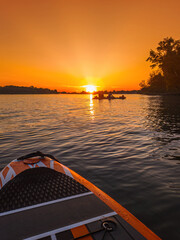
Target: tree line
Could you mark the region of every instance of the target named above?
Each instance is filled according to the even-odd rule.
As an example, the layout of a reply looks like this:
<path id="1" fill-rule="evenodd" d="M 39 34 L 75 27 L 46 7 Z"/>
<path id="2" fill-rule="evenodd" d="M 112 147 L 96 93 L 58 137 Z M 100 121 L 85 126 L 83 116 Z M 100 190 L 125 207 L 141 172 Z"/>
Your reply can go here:
<path id="1" fill-rule="evenodd" d="M 157 50 L 150 50 L 149 56 L 146 61 L 150 62 L 150 66 L 152 70 L 150 74 L 149 78 L 147 81 L 143 80 L 140 84 L 142 94 L 143 93 L 180 93 L 180 40 L 176 40 L 171 37 L 167 37 L 160 41 L 156 49 Z"/>
<path id="2" fill-rule="evenodd" d="M 0 94 L 58 94 L 58 91 L 56 90 L 51 90 L 47 88 L 39 88 L 31 86 L 31 87 L 18 86 L 8 85 L 10 86 L 0 87 Z"/>

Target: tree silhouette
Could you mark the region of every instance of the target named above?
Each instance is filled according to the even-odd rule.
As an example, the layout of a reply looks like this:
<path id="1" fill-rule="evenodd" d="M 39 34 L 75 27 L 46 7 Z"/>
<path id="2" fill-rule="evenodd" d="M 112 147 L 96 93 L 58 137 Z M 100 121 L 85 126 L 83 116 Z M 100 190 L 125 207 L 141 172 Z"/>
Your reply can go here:
<path id="1" fill-rule="evenodd" d="M 151 63 L 150 67 L 153 69 L 156 69 L 156 74 L 155 72 L 151 73 L 147 85 L 142 88 L 143 89 L 154 91 L 165 92 L 163 91 L 170 92 L 180 92 L 180 40 L 175 40 L 171 37 L 162 39 L 164 40 L 160 41 L 155 51 L 150 49 L 150 53 L 148 58 L 146 59 Z M 141 83 L 140 87 L 143 84 Z"/>

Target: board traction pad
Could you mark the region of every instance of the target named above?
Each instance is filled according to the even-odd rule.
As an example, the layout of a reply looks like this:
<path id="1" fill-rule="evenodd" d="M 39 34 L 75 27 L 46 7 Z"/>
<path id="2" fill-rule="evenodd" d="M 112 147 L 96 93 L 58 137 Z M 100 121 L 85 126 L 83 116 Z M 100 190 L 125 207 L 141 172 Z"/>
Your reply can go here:
<path id="1" fill-rule="evenodd" d="M 42 168 L 34 168 L 26 170 L 19 174 L 5 185 L 0 192 L 0 212 L 4 212 L 25 207 L 55 200 L 83 193 L 89 192 L 89 190 L 85 187 L 72 178 L 62 173 L 56 171 L 52 169 L 48 168 L 40 167 Z M 6 199 L 6 201 L 3 200 Z"/>

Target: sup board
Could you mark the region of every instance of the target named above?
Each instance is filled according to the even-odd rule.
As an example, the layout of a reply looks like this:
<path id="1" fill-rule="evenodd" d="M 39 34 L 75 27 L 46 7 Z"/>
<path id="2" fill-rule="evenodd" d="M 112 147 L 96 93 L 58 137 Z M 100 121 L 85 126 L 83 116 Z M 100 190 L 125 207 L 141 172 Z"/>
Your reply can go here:
<path id="1" fill-rule="evenodd" d="M 54 156 L 37 152 L 16 159 L 9 163 L 0 173 L 0 240 L 18 240 L 22 239 L 27 240 L 72 240 L 76 239 L 89 240 L 158 240 L 161 239 L 127 210 L 109 196 L 87 180 L 78 174 L 62 164 Z"/>

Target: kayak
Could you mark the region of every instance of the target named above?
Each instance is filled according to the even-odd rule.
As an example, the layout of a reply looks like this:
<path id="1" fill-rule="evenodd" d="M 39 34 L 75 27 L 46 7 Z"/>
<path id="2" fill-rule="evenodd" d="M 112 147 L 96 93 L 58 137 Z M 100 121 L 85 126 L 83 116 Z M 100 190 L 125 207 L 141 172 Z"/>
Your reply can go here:
<path id="1" fill-rule="evenodd" d="M 111 100 L 118 99 L 119 99 L 123 100 L 126 99 L 126 97 L 118 97 L 110 98 L 106 97 L 100 98 L 96 96 L 92 99 L 104 100 L 103 99 Z"/>
<path id="2" fill-rule="evenodd" d="M 0 240 L 20 239 L 29 240 L 70 240 L 74 239 L 91 240 L 106 240 L 110 239 L 137 240 L 159 240 L 160 238 L 148 228 L 127 210 L 109 196 L 87 180 L 78 174 L 62 164 L 52 155 L 36 152 L 16 159 L 9 163 L 0 173 Z"/>

